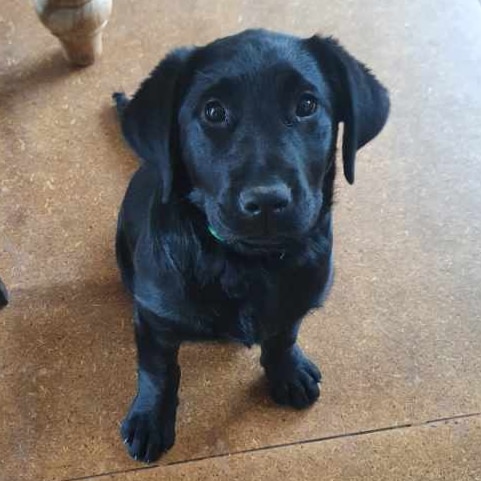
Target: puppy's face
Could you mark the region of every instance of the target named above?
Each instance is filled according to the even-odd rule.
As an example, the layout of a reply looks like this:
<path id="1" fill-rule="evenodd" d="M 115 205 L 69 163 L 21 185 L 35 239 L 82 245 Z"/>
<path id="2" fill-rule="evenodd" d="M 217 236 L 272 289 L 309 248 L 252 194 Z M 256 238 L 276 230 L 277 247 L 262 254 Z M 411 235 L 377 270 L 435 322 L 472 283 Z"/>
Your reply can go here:
<path id="1" fill-rule="evenodd" d="M 284 243 L 301 236 L 316 222 L 322 203 L 322 186 L 324 177 L 332 159 L 336 128 L 328 87 L 314 59 L 297 39 L 255 34 L 251 32 L 216 42 L 197 53 L 191 78 L 188 83 L 178 116 L 181 154 L 193 187 L 190 198 L 204 212 L 211 227 L 225 242 L 249 245 L 253 247 Z"/>
<path id="2" fill-rule="evenodd" d="M 333 40 L 319 37 L 302 39 L 260 30 L 252 30 L 219 40 L 204 47 L 174 51 L 161 62 L 127 105 L 122 107 L 122 127 L 125 138 L 140 157 L 160 174 L 161 201 L 168 204 L 173 195 L 187 196 L 205 215 L 207 228 L 220 240 L 242 249 L 275 248 L 302 238 L 316 222 L 324 201 L 322 191 L 326 176 L 332 184 L 334 150 L 339 123 L 344 122 L 342 149 L 344 173 L 349 183 L 353 183 L 356 151 L 378 134 L 387 120 L 389 105 L 388 93 L 369 71 Z"/>

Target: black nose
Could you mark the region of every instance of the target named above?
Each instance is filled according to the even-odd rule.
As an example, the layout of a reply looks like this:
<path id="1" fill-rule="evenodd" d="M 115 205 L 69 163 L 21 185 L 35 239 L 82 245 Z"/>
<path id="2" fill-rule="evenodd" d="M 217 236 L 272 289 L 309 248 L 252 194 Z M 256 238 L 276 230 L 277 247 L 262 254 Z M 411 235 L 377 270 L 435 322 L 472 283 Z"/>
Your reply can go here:
<path id="1" fill-rule="evenodd" d="M 252 217 L 264 214 L 272 215 L 273 214 L 278 214 L 288 207 L 292 199 L 290 189 L 284 184 L 277 184 L 270 186 L 263 186 L 253 187 L 243 190 L 239 197 L 239 202 L 241 210 L 245 215 Z"/>

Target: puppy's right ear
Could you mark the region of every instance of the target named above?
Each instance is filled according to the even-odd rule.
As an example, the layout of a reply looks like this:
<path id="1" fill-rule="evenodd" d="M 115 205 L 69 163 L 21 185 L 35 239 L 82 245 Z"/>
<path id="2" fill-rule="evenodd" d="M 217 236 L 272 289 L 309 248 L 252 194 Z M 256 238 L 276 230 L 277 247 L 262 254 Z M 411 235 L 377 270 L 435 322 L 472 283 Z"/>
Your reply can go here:
<path id="1" fill-rule="evenodd" d="M 162 202 L 166 203 L 170 196 L 173 180 L 173 171 L 171 147 L 172 128 L 175 124 L 177 104 L 180 79 L 184 71 L 186 63 L 192 51 L 191 49 L 178 49 L 170 54 L 159 64 L 142 84 L 131 100 L 127 104 L 120 94 L 114 94 L 120 115 L 123 134 L 129 145 L 143 161 L 153 166 L 159 171 L 162 182 Z"/>

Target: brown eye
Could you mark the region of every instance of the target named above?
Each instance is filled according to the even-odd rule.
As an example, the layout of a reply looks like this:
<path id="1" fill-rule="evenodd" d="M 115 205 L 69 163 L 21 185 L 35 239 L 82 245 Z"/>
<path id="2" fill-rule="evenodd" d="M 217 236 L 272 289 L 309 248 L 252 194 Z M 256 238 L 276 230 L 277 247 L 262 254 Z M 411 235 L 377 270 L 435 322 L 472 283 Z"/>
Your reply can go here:
<path id="1" fill-rule="evenodd" d="M 205 105 L 204 112 L 205 118 L 212 123 L 225 123 L 227 115 L 225 109 L 219 101 L 214 100 L 209 102 Z"/>
<path id="2" fill-rule="evenodd" d="M 312 115 L 316 112 L 318 105 L 317 99 L 313 95 L 309 94 L 303 94 L 300 99 L 297 106 L 296 111 L 296 117 L 307 117 Z"/>

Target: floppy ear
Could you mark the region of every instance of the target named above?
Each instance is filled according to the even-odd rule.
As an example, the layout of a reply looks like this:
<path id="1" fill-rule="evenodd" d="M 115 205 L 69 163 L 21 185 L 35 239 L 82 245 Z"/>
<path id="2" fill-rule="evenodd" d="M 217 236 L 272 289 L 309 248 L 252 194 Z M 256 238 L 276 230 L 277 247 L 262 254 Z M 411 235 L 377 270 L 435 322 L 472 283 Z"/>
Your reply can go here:
<path id="1" fill-rule="evenodd" d="M 173 171 L 171 145 L 172 129 L 176 121 L 176 112 L 180 79 L 191 51 L 190 49 L 179 49 L 169 54 L 153 71 L 143 83 L 130 101 L 126 102 L 121 94 L 114 94 L 121 120 L 122 132 L 129 145 L 140 158 L 147 163 L 156 167 L 160 174 L 162 182 L 162 202 L 166 203 L 170 196 L 173 180 Z"/>
<path id="2" fill-rule="evenodd" d="M 342 147 L 344 174 L 350 185 L 354 182 L 354 168 L 356 151 L 379 134 L 387 121 L 390 105 L 388 92 L 367 68 L 353 57 L 333 39 L 314 36 L 307 40 L 308 46 L 315 57 L 321 70 L 326 76 L 334 95 L 334 102 L 338 122 L 344 122 L 344 129 Z"/>

